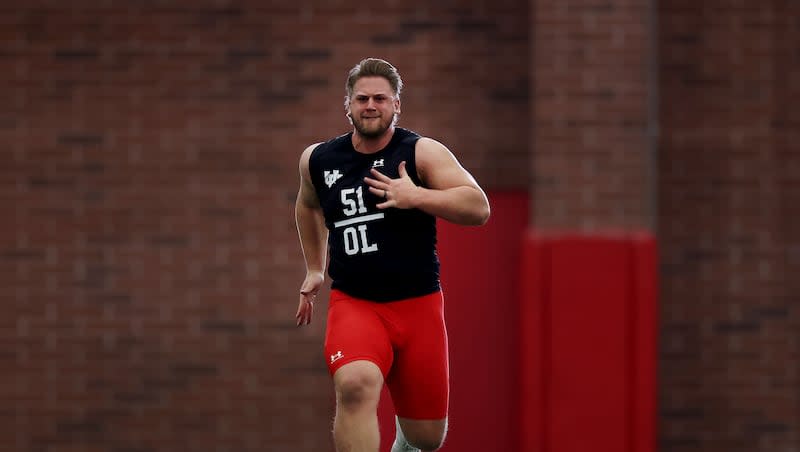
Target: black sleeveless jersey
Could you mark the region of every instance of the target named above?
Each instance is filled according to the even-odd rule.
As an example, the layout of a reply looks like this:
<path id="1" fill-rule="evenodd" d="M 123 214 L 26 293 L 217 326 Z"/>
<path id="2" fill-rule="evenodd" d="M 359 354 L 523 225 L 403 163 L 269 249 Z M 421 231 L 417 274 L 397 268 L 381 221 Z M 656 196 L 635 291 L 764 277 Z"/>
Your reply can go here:
<path id="1" fill-rule="evenodd" d="M 415 159 L 415 145 L 420 136 L 403 128 L 395 128 L 392 139 L 384 149 L 372 154 L 359 153 L 352 146 L 352 132 L 318 145 L 312 152 L 309 162 L 310 175 L 323 211 L 329 234 L 330 259 L 328 272 L 332 280 L 332 287 L 357 298 L 383 302 L 425 295 L 439 290 L 439 262 L 436 250 L 436 218 L 418 209 L 378 209 L 376 205 L 384 200 L 371 193 L 363 179 L 370 174 L 370 169 L 374 168 L 391 178 L 399 178 L 398 165 L 405 160 L 408 174 L 416 185 L 423 185 L 417 175 Z"/>

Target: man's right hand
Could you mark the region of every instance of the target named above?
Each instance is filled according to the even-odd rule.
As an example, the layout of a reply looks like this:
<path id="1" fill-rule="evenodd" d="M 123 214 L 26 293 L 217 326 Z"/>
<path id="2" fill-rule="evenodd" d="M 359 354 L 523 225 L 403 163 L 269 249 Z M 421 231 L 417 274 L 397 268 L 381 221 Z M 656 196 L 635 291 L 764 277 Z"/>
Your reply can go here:
<path id="1" fill-rule="evenodd" d="M 321 287 L 324 280 L 324 274 L 318 270 L 313 272 L 308 272 L 304 281 L 301 287 L 298 308 L 296 315 L 297 326 L 307 325 L 311 323 L 315 298 Z"/>

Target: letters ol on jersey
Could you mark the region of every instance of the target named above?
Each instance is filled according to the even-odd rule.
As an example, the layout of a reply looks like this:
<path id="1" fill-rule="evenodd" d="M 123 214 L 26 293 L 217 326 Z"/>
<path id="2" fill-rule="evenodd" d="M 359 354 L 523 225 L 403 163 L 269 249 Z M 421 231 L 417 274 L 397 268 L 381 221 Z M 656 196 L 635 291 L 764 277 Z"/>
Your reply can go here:
<path id="1" fill-rule="evenodd" d="M 343 234 L 345 251 L 347 255 L 355 255 L 359 253 L 370 253 L 378 250 L 377 244 L 369 242 L 367 231 L 367 223 L 384 218 L 385 214 L 381 212 L 371 214 L 367 214 L 368 210 L 364 202 L 363 191 L 363 185 L 356 188 L 344 188 L 340 190 L 340 199 L 342 203 L 344 215 L 350 218 L 334 222 L 334 229 L 344 228 L 342 232 Z M 326 173 L 326 182 L 328 177 Z"/>

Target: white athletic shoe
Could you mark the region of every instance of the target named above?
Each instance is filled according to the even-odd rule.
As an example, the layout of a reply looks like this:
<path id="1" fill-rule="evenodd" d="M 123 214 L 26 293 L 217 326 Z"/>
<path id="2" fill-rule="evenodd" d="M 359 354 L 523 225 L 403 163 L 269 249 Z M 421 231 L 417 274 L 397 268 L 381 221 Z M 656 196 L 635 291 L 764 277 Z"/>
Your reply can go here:
<path id="1" fill-rule="evenodd" d="M 410 445 L 405 438 L 402 432 L 402 430 L 399 424 L 399 421 L 396 417 L 396 437 L 392 447 L 391 452 L 421 452 L 421 449 L 416 448 Z"/>

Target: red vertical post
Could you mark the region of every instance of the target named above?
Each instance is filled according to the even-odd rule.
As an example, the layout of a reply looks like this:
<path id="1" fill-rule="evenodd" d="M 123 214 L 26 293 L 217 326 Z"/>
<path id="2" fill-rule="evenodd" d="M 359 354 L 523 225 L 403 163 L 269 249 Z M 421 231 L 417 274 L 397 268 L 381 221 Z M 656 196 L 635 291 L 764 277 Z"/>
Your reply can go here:
<path id="1" fill-rule="evenodd" d="M 522 397 L 520 442 L 522 452 L 652 452 L 655 447 L 656 280 L 655 239 L 649 235 L 590 236 L 579 234 L 542 235 L 531 233 L 527 237 L 523 252 L 521 288 L 523 295 L 520 308 Z"/>

